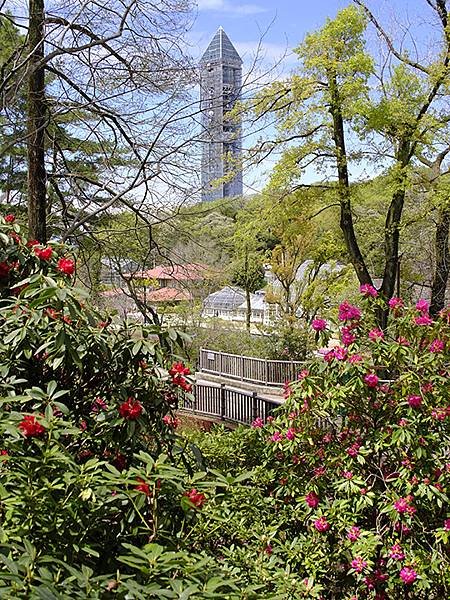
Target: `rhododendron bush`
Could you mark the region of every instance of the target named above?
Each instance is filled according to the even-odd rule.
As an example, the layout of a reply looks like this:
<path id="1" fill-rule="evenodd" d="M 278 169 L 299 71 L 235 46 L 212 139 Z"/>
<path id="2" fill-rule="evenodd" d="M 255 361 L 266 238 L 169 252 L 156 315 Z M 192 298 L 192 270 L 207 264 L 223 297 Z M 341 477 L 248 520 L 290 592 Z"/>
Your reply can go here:
<path id="1" fill-rule="evenodd" d="M 51 243 L 45 246 L 24 239 L 12 215 L 0 220 L 0 400 L 0 596 L 7 598 L 153 598 L 178 598 L 189 588 L 192 597 L 219 598 L 237 588 L 224 577 L 216 560 L 183 550 L 183 532 L 187 531 L 206 502 L 204 475 L 181 468 L 182 454 L 173 430 L 177 422 L 174 412 L 180 399 L 191 389 L 189 368 L 174 358 L 180 341 L 176 332 L 150 327 L 116 325 L 89 307 L 85 297 L 71 285 L 76 262 L 63 245 Z"/>
<path id="2" fill-rule="evenodd" d="M 332 349 L 325 350 L 286 389 L 287 400 L 274 419 L 254 421 L 253 428 L 220 435 L 222 463 L 228 437 L 230 448 L 239 444 L 241 462 L 245 438 L 250 463 L 257 448 L 261 458 L 250 479 L 251 507 L 242 501 L 237 490 L 221 505 L 220 512 L 230 520 L 215 538 L 219 553 L 249 581 L 265 581 L 266 597 L 360 599 L 440 599 L 450 597 L 450 396 L 449 375 L 450 313 L 445 310 L 435 322 L 431 320 L 425 300 L 407 309 L 400 298 L 392 299 L 387 307 L 373 289 L 361 289 L 364 296 L 358 308 L 347 302 L 340 306 L 337 323 L 315 322 L 319 346 L 327 347 L 331 335 L 340 342 Z M 197 526 L 198 538 L 210 539 L 216 530 L 204 511 Z M 377 313 L 388 308 L 390 312 L 389 327 L 383 332 L 377 326 Z M 213 465 L 214 456 L 210 449 L 215 434 L 207 434 L 203 443 Z M 231 456 L 227 467 L 236 475 Z"/>

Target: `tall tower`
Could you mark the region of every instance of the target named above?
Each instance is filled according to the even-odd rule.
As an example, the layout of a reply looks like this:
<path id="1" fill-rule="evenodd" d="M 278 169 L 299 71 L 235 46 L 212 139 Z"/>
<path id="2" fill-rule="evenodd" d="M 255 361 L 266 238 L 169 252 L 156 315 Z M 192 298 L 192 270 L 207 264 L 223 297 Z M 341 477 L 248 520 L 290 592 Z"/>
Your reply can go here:
<path id="1" fill-rule="evenodd" d="M 202 113 L 203 144 L 201 173 L 202 187 L 202 201 L 209 201 L 243 194 L 242 173 L 242 129 L 240 116 L 226 117 L 240 98 L 242 82 L 242 60 L 224 30 L 220 27 L 200 60 L 200 105 Z M 220 184 L 213 182 L 223 178 Z"/>

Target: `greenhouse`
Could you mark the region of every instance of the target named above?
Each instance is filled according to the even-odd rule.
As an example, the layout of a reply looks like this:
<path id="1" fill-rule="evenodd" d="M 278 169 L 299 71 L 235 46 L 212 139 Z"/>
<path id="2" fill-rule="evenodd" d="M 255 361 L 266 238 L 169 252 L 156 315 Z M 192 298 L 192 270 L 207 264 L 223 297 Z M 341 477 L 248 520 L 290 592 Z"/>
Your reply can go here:
<path id="1" fill-rule="evenodd" d="M 230 318 L 236 310 L 245 300 L 245 292 L 237 287 L 226 286 L 221 289 L 208 295 L 203 302 L 203 315 L 208 316 Z"/>

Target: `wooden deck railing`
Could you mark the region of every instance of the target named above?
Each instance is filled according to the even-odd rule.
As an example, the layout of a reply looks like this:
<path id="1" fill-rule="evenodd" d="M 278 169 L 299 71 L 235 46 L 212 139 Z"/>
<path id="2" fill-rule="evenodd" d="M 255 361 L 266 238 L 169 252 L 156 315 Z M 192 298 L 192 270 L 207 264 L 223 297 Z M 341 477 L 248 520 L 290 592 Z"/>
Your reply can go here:
<path id="1" fill-rule="evenodd" d="M 258 395 L 257 392 L 246 392 L 229 387 L 224 384 L 217 385 L 211 384 L 197 383 L 194 387 L 194 400 L 190 402 L 186 400 L 181 410 L 195 415 L 211 417 L 230 422 L 250 425 L 255 419 L 259 417 L 264 420 L 282 403 Z"/>
<path id="2" fill-rule="evenodd" d="M 298 361 L 290 361 L 272 360 L 236 355 L 205 349 L 201 349 L 199 359 L 199 370 L 203 372 L 219 375 L 242 381 L 270 386 L 281 386 L 287 381 L 295 380 L 305 363 Z"/>

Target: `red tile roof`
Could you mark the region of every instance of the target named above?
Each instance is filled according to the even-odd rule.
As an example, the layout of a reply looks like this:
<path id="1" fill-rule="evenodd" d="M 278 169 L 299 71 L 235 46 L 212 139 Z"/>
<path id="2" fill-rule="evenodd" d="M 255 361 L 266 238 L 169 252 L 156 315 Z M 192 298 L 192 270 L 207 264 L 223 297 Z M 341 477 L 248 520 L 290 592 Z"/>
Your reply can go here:
<path id="1" fill-rule="evenodd" d="M 125 274 L 124 277 L 137 278 L 144 278 L 160 280 L 192 281 L 199 280 L 203 280 L 206 276 L 208 270 L 208 266 L 203 264 L 189 263 L 191 264 L 175 265 L 161 265 L 149 270 Z"/>
<path id="2" fill-rule="evenodd" d="M 184 290 L 177 289 L 169 287 L 164 287 L 157 290 L 148 292 L 146 294 L 146 302 L 170 302 L 192 300 L 192 295 L 188 291 Z"/>

